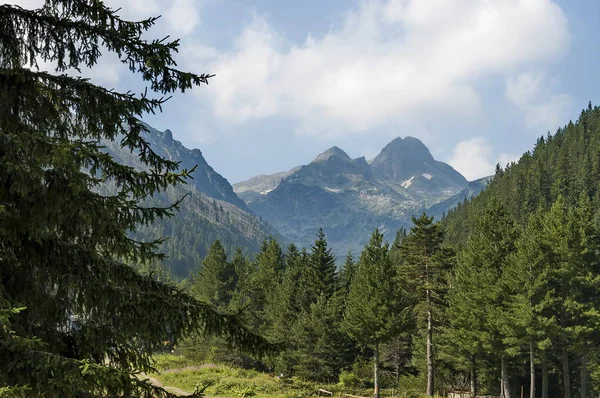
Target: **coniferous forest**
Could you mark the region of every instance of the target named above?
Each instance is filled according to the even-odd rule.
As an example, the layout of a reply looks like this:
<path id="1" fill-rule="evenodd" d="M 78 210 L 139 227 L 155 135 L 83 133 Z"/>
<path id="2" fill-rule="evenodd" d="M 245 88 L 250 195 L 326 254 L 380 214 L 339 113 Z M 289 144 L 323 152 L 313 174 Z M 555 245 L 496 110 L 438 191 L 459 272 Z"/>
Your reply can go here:
<path id="1" fill-rule="evenodd" d="M 278 373 L 326 383 L 342 381 L 375 386 L 381 385 L 430 394 L 466 389 L 473 395 L 492 395 L 519 396 L 523 387 L 528 396 L 593 396 L 599 392 L 600 250 L 600 108 L 588 106 L 578 120 L 538 140 L 535 148 L 515 163 L 499 167 L 484 193 L 458 206 L 437 224 L 425 214 L 413 219 L 412 229 L 398 231 L 395 241 L 388 244 L 376 230 L 361 253 L 350 253 L 346 259 L 334 259 L 321 231 L 310 248 L 282 247 L 274 240 L 266 241 L 253 262 L 238 253 L 228 260 L 220 243 L 215 241 L 201 269 L 183 284 L 198 298 L 242 314 L 257 333 L 283 344 L 284 351 L 259 365 Z M 194 349 L 200 360 L 217 343 L 195 341 L 182 350 Z M 219 360 L 243 364 L 249 360 L 220 349 Z"/>
<path id="2" fill-rule="evenodd" d="M 144 115 L 160 110 L 169 95 L 207 84 L 212 76 L 180 71 L 173 60 L 180 41 L 145 39 L 157 19 L 129 23 L 100 1 L 47 0 L 42 9 L 32 10 L 0 4 L 0 397 L 173 397 L 178 395 L 144 376 L 157 373 L 157 357 L 184 358 L 188 366 L 222 365 L 271 374 L 283 383 L 309 383 L 310 388 L 293 396 L 316 395 L 315 386 L 325 386 L 340 394 L 368 391 L 376 396 L 439 396 L 462 392 L 467 396 L 583 398 L 600 395 L 600 108 L 589 105 L 576 120 L 537 140 L 535 147 L 516 162 L 499 166 L 484 192 L 462 203 L 438 221 L 424 213 L 414 215 L 410 229 L 400 229 L 391 243 L 376 228 L 362 251 L 336 259 L 323 230 L 316 230 L 312 246 L 283 245 L 275 238 L 265 239 L 256 256 L 215 239 L 200 264 L 182 264 L 180 269 L 195 269 L 185 280 L 176 280 L 161 264 L 160 241 L 140 242 L 135 232 L 164 226 L 160 220 L 178 216 L 179 200 L 168 206 L 146 206 L 148 198 L 185 183 L 193 170 L 180 169 L 178 163 L 156 154 L 145 139 Z M 132 72 L 143 78 L 152 94 L 119 93 L 65 72 L 95 65 L 103 50 L 115 53 Z M 144 170 L 119 163 L 103 150 L 102 140 L 114 141 L 138 156 Z M 41 72 L 36 66 L 41 60 L 56 63 L 55 73 Z M 202 397 L 212 383 L 225 388 L 218 380 L 197 387 L 191 396 Z M 260 385 L 251 390 L 237 391 L 234 396 L 257 396 Z M 117 188 L 114 194 L 99 189 L 107 184 Z"/>

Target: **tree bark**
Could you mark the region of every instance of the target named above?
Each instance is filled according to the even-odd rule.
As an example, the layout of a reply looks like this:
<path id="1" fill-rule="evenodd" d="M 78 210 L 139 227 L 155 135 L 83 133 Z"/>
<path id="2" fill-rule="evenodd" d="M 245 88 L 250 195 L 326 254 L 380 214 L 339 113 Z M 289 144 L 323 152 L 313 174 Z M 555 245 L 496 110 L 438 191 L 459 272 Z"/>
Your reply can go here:
<path id="1" fill-rule="evenodd" d="M 478 395 L 478 387 L 477 376 L 476 359 L 473 357 L 471 360 L 471 377 L 470 384 L 471 396 L 472 398 L 476 398 Z"/>
<path id="2" fill-rule="evenodd" d="M 536 389 L 535 382 L 536 382 L 535 375 L 535 354 L 534 352 L 535 348 L 535 344 L 534 339 L 535 338 L 531 337 L 530 342 L 530 390 L 529 397 L 531 398 L 535 398 L 535 393 Z"/>
<path id="3" fill-rule="evenodd" d="M 511 398 L 511 393 L 509 379 L 507 363 L 505 355 L 502 355 L 501 360 L 501 370 L 502 382 L 503 398 Z"/>
<path id="4" fill-rule="evenodd" d="M 548 370 L 547 355 L 546 351 L 543 352 L 542 361 L 542 398 L 548 398 L 549 387 Z"/>
<path id="5" fill-rule="evenodd" d="M 562 347 L 562 356 L 563 378 L 564 398 L 571 398 L 571 391 L 570 378 L 569 361 L 567 349 L 566 347 Z"/>
<path id="6" fill-rule="evenodd" d="M 426 396 L 434 396 L 434 374 L 433 341 L 433 324 L 432 313 L 431 308 L 429 308 L 427 318 L 427 371 L 427 387 Z M 428 305 L 430 304 L 430 292 L 428 289 L 427 293 L 427 297 Z"/>
<path id="7" fill-rule="evenodd" d="M 380 398 L 379 374 L 379 346 L 377 343 L 375 347 L 374 360 L 374 398 Z"/>
<path id="8" fill-rule="evenodd" d="M 581 366 L 580 370 L 581 374 L 580 379 L 580 398 L 587 398 L 587 389 L 588 367 L 588 357 L 587 348 L 584 348 L 584 351 L 582 355 L 581 362 Z"/>

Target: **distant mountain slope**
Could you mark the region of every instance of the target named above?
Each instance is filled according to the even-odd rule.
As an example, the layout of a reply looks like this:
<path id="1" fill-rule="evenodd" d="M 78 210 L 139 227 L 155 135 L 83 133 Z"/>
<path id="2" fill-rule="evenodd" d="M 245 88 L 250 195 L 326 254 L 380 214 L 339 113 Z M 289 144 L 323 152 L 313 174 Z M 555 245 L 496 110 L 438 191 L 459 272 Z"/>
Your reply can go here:
<path id="1" fill-rule="evenodd" d="M 314 238 L 315 231 L 322 226 L 336 254 L 343 255 L 349 250 L 356 252 L 364 245 L 375 228 L 379 228 L 391 240 L 400 227 L 409 225 L 411 216 L 420 210 L 456 194 L 467 186 L 465 178 L 449 166 L 434 159 L 425 145 L 415 138 L 408 137 L 404 139 L 398 138 L 388 144 L 370 165 L 364 157 L 352 159 L 341 149 L 335 146 L 320 154 L 310 163 L 289 173 L 276 186 L 272 180 L 268 189 L 257 183 L 255 178 L 235 185 L 237 190 L 244 189 L 250 208 L 270 223 L 288 239 L 300 245 L 308 245 Z"/>
<path id="2" fill-rule="evenodd" d="M 250 179 L 233 185 L 234 192 L 247 204 L 253 202 L 263 195 L 264 195 L 276 188 L 280 184 L 283 179 L 300 169 L 300 165 L 286 172 L 280 172 L 268 175 L 262 175 L 256 176 Z"/>
<path id="3" fill-rule="evenodd" d="M 443 215 L 447 214 L 458 205 L 466 200 L 469 200 L 478 195 L 484 190 L 493 177 L 490 176 L 472 181 L 468 183 L 467 187 L 455 195 L 445 200 L 435 204 L 427 209 L 426 212 L 428 215 L 433 216 L 437 219 L 441 219 Z"/>
<path id="4" fill-rule="evenodd" d="M 180 167 L 190 169 L 197 165 L 193 178 L 186 184 L 169 188 L 166 192 L 158 194 L 147 202 L 152 205 L 164 206 L 188 195 L 182 203 L 179 212 L 169 219 L 157 220 L 152 226 L 140 226 L 134 235 L 139 239 L 150 240 L 158 238 L 168 238 L 161 248 L 168 256 L 165 263 L 176 277 L 186 277 L 193 270 L 198 268 L 214 240 L 219 238 L 230 255 L 239 247 L 248 254 L 258 252 L 260 245 L 264 239 L 270 236 L 281 238 L 275 229 L 251 213 L 246 205 L 233 191 L 232 186 L 205 161 L 200 150 L 196 149 L 190 150 L 174 139 L 169 129 L 162 132 L 150 127 L 150 133 L 146 136 L 154 151 L 161 155 L 180 162 Z M 107 151 L 121 163 L 137 167 L 143 167 L 137 156 L 121 148 L 114 142 L 106 142 Z"/>

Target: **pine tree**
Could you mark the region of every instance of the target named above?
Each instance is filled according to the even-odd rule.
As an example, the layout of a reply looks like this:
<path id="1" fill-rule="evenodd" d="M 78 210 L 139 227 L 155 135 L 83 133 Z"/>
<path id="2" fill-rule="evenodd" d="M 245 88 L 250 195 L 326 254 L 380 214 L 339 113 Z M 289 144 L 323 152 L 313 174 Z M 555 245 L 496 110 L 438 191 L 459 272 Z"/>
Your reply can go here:
<path id="1" fill-rule="evenodd" d="M 195 330 L 225 335 L 230 342 L 260 351 L 265 342 L 247 331 L 235 317 L 224 316 L 173 287 L 137 273 L 127 263 L 142 263 L 162 258 L 155 250 L 160 241 L 144 243 L 132 239 L 128 233 L 137 227 L 174 214 L 178 203 L 167 208 L 143 207 L 140 201 L 188 178 L 192 170 L 178 170 L 178 165 L 155 154 L 144 137 L 146 126 L 139 120 L 144 114 L 159 110 L 169 94 L 206 83 L 209 76 L 178 71 L 171 55 L 178 50 L 178 41 L 144 39 L 157 18 L 136 22 L 126 21 L 100 1 L 68 0 L 47 0 L 42 8 L 31 11 L 7 4 L 0 5 L 0 246 L 0 382 L 2 393 L 14 396 L 75 397 L 109 396 L 164 397 L 172 395 L 133 376 L 139 371 L 151 371 L 151 355 L 167 341 L 175 341 Z M 115 92 L 96 85 L 86 79 L 69 76 L 66 72 L 95 66 L 102 51 L 113 52 L 134 72 L 138 73 L 158 97 Z M 146 168 L 140 171 L 118 163 L 102 150 L 101 140 L 115 141 L 137 155 Z M 100 195 L 98 187 L 108 181 L 118 188 L 115 195 Z M 57 65 L 53 73 L 37 70 L 39 60 Z"/>
<path id="2" fill-rule="evenodd" d="M 530 396 L 535 397 L 536 384 L 535 373 L 535 357 L 539 340 L 544 347 L 544 334 L 535 316 L 535 308 L 539 300 L 536 290 L 545 290 L 543 276 L 545 272 L 545 265 L 544 257 L 540 252 L 541 210 L 531 216 L 526 227 L 515 244 L 516 250 L 503 270 L 502 281 L 504 287 L 509 293 L 507 300 L 507 319 L 506 326 L 503 331 L 505 336 L 503 340 L 513 347 L 513 355 L 517 354 L 523 346 L 527 345 L 529 353 L 530 383 Z"/>
<path id="3" fill-rule="evenodd" d="M 335 291 L 336 287 L 336 281 L 337 277 L 336 272 L 335 258 L 330 248 L 328 248 L 324 230 L 318 229 L 317 238 L 311 248 L 311 253 L 309 259 L 309 265 L 310 273 L 306 275 L 309 279 L 307 286 L 314 296 L 314 303 L 321 294 L 325 294 L 327 298 L 331 297 Z"/>
<path id="4" fill-rule="evenodd" d="M 340 301 L 333 298 L 329 298 L 323 292 L 306 312 L 301 313 L 297 321 L 293 326 L 292 333 L 296 346 L 294 371 L 296 375 L 305 379 L 328 382 L 336 381 L 341 370 L 344 366 L 348 366 L 353 358 L 353 347 L 347 335 L 341 331 L 340 326 L 342 318 L 342 309 Z"/>
<path id="5" fill-rule="evenodd" d="M 201 268 L 191 283 L 191 292 L 199 299 L 209 303 L 222 310 L 226 310 L 229 305 L 235 290 L 238 280 L 234 263 L 229 263 L 224 249 L 219 240 L 216 240 L 211 246 L 205 259 L 203 260 Z"/>
<path id="6" fill-rule="evenodd" d="M 245 299 L 247 303 L 244 313 L 248 316 L 250 323 L 255 331 L 261 330 L 268 333 L 269 325 L 265 325 L 265 311 L 270 296 L 275 294 L 276 288 L 280 282 L 284 268 L 284 260 L 283 253 L 279 244 L 275 239 L 271 238 L 263 242 L 261 249 L 256 258 L 253 270 L 248 281 L 247 292 Z"/>
<path id="7" fill-rule="evenodd" d="M 380 358 L 380 347 L 387 342 L 399 332 L 405 319 L 403 305 L 396 284 L 396 274 L 389 257 L 388 244 L 383 242 L 383 236 L 377 229 L 373 234 L 369 243 L 362 251 L 356 272 L 352 282 L 346 306 L 342 327 L 356 342 L 368 346 L 374 350 L 374 368 L 375 398 L 380 398 L 379 381 Z"/>
<path id="8" fill-rule="evenodd" d="M 418 218 L 413 217 L 413 226 L 409 234 L 403 238 L 400 245 L 401 265 L 399 269 L 400 275 L 404 288 L 411 297 L 418 314 L 425 313 L 427 339 L 426 346 L 427 376 L 427 389 L 426 393 L 429 397 L 434 395 L 434 343 L 433 338 L 435 323 L 434 315 L 439 308 L 444 305 L 445 295 L 447 288 L 447 272 L 453 261 L 454 253 L 445 249 L 442 245 L 444 236 L 439 224 L 433 222 L 433 218 L 423 214 Z"/>
<path id="9" fill-rule="evenodd" d="M 465 311 L 458 319 L 471 322 L 471 329 L 465 337 L 472 341 L 475 350 L 482 350 L 493 358 L 500 356 L 502 386 L 504 397 L 510 398 L 510 389 L 508 369 L 508 359 L 511 346 L 505 343 L 502 332 L 507 322 L 507 297 L 510 293 L 503 287 L 503 272 L 515 250 L 515 242 L 517 238 L 517 231 L 511 218 L 503 205 L 497 202 L 493 202 L 482 216 L 478 218 L 475 228 L 464 250 L 459 258 L 461 263 L 457 268 L 457 272 L 463 279 L 457 280 L 456 293 L 460 294 L 459 288 L 463 291 L 464 298 L 458 300 L 458 307 L 454 311 Z"/>
<path id="10" fill-rule="evenodd" d="M 340 271 L 338 281 L 339 285 L 339 289 L 346 297 L 349 293 L 351 284 L 354 277 L 356 273 L 357 265 L 351 252 L 349 252 L 346 257 L 346 259 Z"/>

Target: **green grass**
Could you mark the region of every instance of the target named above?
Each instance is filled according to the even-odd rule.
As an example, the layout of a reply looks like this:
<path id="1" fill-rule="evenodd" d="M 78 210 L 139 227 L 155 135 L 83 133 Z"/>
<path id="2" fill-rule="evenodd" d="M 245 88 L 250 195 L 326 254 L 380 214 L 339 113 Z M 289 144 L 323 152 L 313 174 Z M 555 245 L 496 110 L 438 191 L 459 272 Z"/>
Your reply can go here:
<path id="1" fill-rule="evenodd" d="M 307 382 L 296 378 L 286 379 L 280 379 L 258 371 L 230 367 L 225 365 L 203 364 L 195 363 L 182 356 L 172 355 L 158 355 L 153 358 L 157 361 L 156 368 L 161 372 L 151 375 L 166 386 L 176 387 L 192 392 L 196 386 L 202 387 L 209 385 L 205 392 L 208 396 L 233 398 L 242 397 L 269 398 L 300 398 L 316 396 L 319 388 L 333 392 L 335 398 L 343 397 L 345 393 L 367 397 L 371 397 L 373 393 L 372 389 L 349 388 L 339 384 L 322 384 Z M 382 396 L 391 397 L 393 390 L 382 390 Z M 403 396 L 395 390 L 395 397 L 400 398 Z"/>

